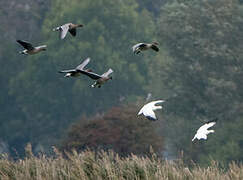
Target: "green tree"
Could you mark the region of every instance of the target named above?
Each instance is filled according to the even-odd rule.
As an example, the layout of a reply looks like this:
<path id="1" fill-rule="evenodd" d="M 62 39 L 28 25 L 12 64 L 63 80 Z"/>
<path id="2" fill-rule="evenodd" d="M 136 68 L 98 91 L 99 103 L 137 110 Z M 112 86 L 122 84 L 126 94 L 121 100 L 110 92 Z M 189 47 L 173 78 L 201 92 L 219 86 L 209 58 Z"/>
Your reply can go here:
<path id="1" fill-rule="evenodd" d="M 13 88 L 17 88 L 12 81 L 18 73 L 25 69 L 25 62 L 26 58 L 17 53 L 22 48 L 16 42 L 17 39 L 22 39 L 30 41 L 39 41 L 39 35 L 43 18 L 47 8 L 47 3 L 50 1 L 45 1 L 44 3 L 40 3 L 41 1 L 36 2 L 28 0 L 26 1 L 21 0 L 19 1 L 12 0 L 10 1 L 0 1 L 0 18 L 1 24 L 0 31 L 1 35 L 0 40 L 1 41 L 0 48 L 0 64 L 1 68 L 0 77 L 0 85 L 1 89 L 0 104 L 1 111 L 0 112 L 0 133 L 1 141 L 3 141 L 9 145 L 11 151 L 17 149 L 18 151 L 24 149 L 24 144 L 29 141 L 28 133 L 21 133 L 24 132 L 28 132 L 28 128 L 22 124 L 26 124 L 25 116 L 22 110 L 20 105 L 17 103 L 18 95 L 14 94 L 11 92 Z M 15 89 L 15 91 L 21 91 L 21 89 Z"/>
<path id="2" fill-rule="evenodd" d="M 243 15 L 242 6 L 237 0 L 216 0 L 212 1 L 208 0 L 202 1 L 179 0 L 168 4 L 161 10 L 161 14 L 159 20 L 159 40 L 163 42 L 169 53 L 168 61 L 160 62 L 156 67 L 162 71 L 155 71 L 152 76 L 155 77 L 154 84 L 161 83 L 160 91 L 168 92 L 169 96 L 175 94 L 177 96 L 167 103 L 168 136 L 171 146 L 176 152 L 183 150 L 187 158 L 199 162 L 205 162 L 205 157 L 212 157 L 219 161 L 226 162 L 231 160 L 242 159 L 239 152 L 241 152 L 243 147 L 241 141 L 241 133 L 235 133 L 231 139 L 226 137 L 233 131 L 239 132 L 242 123 L 236 119 L 241 119 L 242 95 L 242 59 Z M 210 134 L 209 139 L 205 142 L 201 142 L 191 143 L 191 139 L 198 128 L 203 124 L 203 120 L 209 119 L 213 117 L 219 117 L 219 122 L 215 127 L 216 131 L 215 134 Z M 239 124 L 232 127 L 232 123 Z M 235 148 L 234 152 L 230 146 Z M 230 153 L 226 156 L 224 152 Z M 163 77 L 161 80 L 157 77 Z M 222 151 L 217 150 L 222 148 Z"/>
<path id="3" fill-rule="evenodd" d="M 50 145 L 60 138 L 66 128 L 81 115 L 105 111 L 108 108 L 115 104 L 119 104 L 121 97 L 128 101 L 133 101 L 139 96 L 144 96 L 146 90 L 144 87 L 149 80 L 147 74 L 148 60 L 155 52 L 150 52 L 136 57 L 132 52 L 131 48 L 133 44 L 141 41 L 150 42 L 154 40 L 155 25 L 149 12 L 145 10 L 137 12 L 138 4 L 134 1 L 127 0 L 115 2 L 107 0 L 83 1 L 74 0 L 70 1 L 64 0 L 60 1 L 52 1 L 49 11 L 46 15 L 40 36 L 48 47 L 47 51 L 36 55 L 27 57 L 22 71 L 12 78 L 11 83 L 11 94 L 17 97 L 16 103 L 23 115 L 23 117 L 20 122 L 26 122 L 25 125 L 26 130 L 22 132 L 34 146 L 38 144 Z M 93 89 L 89 86 L 93 83 L 88 77 L 72 78 L 68 79 L 57 73 L 58 70 L 74 67 L 87 57 L 91 57 L 91 61 L 88 66 L 95 72 L 101 74 L 111 68 L 114 70 L 113 79 L 99 89 Z M 75 39 L 68 34 L 64 40 L 60 40 L 57 33 L 52 31 L 53 28 L 66 22 L 80 23 L 84 24 L 84 28 L 78 29 Z"/>
<path id="4" fill-rule="evenodd" d="M 150 12 L 156 17 L 159 15 L 161 9 L 166 3 L 170 1 L 171 0 L 152 0 L 154 1 L 146 0 L 142 0 L 144 1 L 137 0 L 137 2 L 139 5 L 139 9 L 142 9 L 140 10 L 144 9 L 148 10 Z"/>

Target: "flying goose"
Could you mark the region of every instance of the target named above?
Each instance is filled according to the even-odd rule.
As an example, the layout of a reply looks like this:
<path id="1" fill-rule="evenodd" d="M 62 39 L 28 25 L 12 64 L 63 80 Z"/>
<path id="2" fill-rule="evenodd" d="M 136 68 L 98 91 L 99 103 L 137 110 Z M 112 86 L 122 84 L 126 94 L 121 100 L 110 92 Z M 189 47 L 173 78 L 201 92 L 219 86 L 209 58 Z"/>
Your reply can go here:
<path id="1" fill-rule="evenodd" d="M 153 121 L 157 120 L 156 116 L 154 112 L 154 110 L 161 109 L 162 109 L 162 106 L 155 106 L 156 104 L 166 102 L 163 100 L 156 100 L 158 101 L 153 101 L 149 103 L 144 105 L 140 110 L 138 113 L 138 115 L 139 115 L 143 114 L 146 118 Z"/>
<path id="2" fill-rule="evenodd" d="M 152 42 L 154 43 L 139 43 L 133 46 L 132 49 L 135 54 L 139 54 L 141 51 L 145 51 L 146 50 L 151 49 L 157 52 L 159 51 L 158 44 L 157 42 Z"/>
<path id="3" fill-rule="evenodd" d="M 84 27 L 83 26 L 82 24 L 78 24 L 69 23 L 62 25 L 53 29 L 53 31 L 60 31 L 60 38 L 63 39 L 64 39 L 68 31 L 69 31 L 72 36 L 76 36 L 76 28 L 80 27 Z"/>
<path id="4" fill-rule="evenodd" d="M 207 139 L 207 135 L 210 133 L 214 133 L 216 131 L 212 130 L 209 130 L 207 129 L 215 125 L 217 120 L 217 118 L 214 119 L 207 122 L 202 126 L 198 129 L 193 139 L 191 140 L 194 141 L 196 139 L 200 140 L 201 139 L 207 140 L 205 139 Z"/>
<path id="5" fill-rule="evenodd" d="M 24 50 L 19 52 L 19 53 L 27 55 L 32 55 L 38 53 L 42 51 L 45 51 L 47 46 L 45 45 L 34 47 L 33 47 L 31 43 L 21 40 L 17 40 L 18 43 L 26 49 Z"/>
<path id="6" fill-rule="evenodd" d="M 64 77 L 75 77 L 80 76 L 81 73 L 80 70 L 87 71 L 91 72 L 90 71 L 92 70 L 88 69 L 84 70 L 84 67 L 89 63 L 90 59 L 91 58 L 88 58 L 86 59 L 79 65 L 74 69 L 66 70 L 59 71 L 59 73 L 66 73 Z"/>
<path id="7" fill-rule="evenodd" d="M 95 80 L 95 83 L 90 86 L 94 88 L 95 88 L 97 85 L 99 89 L 100 88 L 102 84 L 103 84 L 109 80 L 113 78 L 110 76 L 109 78 L 109 76 L 113 71 L 114 70 L 110 69 L 108 71 L 101 75 L 95 74 L 96 73 L 80 70 L 79 70 L 81 73 L 86 75 L 90 77 L 90 78 Z"/>

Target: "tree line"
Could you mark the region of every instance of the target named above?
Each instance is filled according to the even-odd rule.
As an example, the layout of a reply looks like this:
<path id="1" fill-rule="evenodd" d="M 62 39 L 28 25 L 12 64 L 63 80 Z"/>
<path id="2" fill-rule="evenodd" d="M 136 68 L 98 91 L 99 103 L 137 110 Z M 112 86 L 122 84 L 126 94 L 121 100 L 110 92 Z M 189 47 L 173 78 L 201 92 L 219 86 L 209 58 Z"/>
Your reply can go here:
<path id="1" fill-rule="evenodd" d="M 96 114 L 113 113 L 113 108 L 132 103 L 139 108 L 145 101 L 147 94 L 151 93 L 153 99 L 160 98 L 168 99 L 159 115 L 162 120 L 157 122 L 157 127 L 150 130 L 154 137 L 161 139 L 160 147 L 172 157 L 176 157 L 180 151 L 184 152 L 185 160 L 206 163 L 213 159 L 226 163 L 232 160 L 242 161 L 242 141 L 241 128 L 243 124 L 241 118 L 242 82 L 241 78 L 242 70 L 242 22 L 243 14 L 241 2 L 236 0 L 195 1 L 185 0 L 146 2 L 140 3 L 134 0 L 113 2 L 106 0 L 84 1 L 80 2 L 76 0 L 69 2 L 65 0 L 59 1 L 53 0 L 48 9 L 33 9 L 20 12 L 15 16 L 25 16 L 32 20 L 28 27 L 37 22 L 35 32 L 30 36 L 31 30 L 23 32 L 8 33 L 0 38 L 4 41 L 0 47 L 0 63 L 2 67 L 0 82 L 2 95 L 0 99 L 1 113 L 1 122 L 0 130 L 1 140 L 8 143 L 9 147 L 21 151 L 27 142 L 31 142 L 37 151 L 41 149 L 47 151 L 51 145 L 63 143 L 67 139 L 72 137 L 72 133 L 78 132 L 78 128 L 92 132 L 92 128 L 86 128 L 88 119 L 96 119 Z M 95 72 L 101 73 L 112 66 L 114 71 L 113 80 L 100 89 L 91 89 L 89 79 L 85 77 L 74 79 L 66 79 L 56 72 L 61 69 L 74 67 L 87 57 L 91 58 L 89 65 Z M 45 53 L 27 57 L 15 53 L 20 48 L 14 42 L 16 36 L 21 36 L 29 40 L 37 42 L 44 42 L 48 45 L 48 49 Z M 191 139 L 197 129 L 204 121 L 217 116 L 219 120 L 215 128 L 215 134 L 210 135 L 206 142 L 191 143 Z M 62 41 L 58 39 L 57 34 L 51 31 L 53 27 L 70 21 L 85 24 L 84 28 L 78 32 L 76 39 L 69 37 Z M 144 42 L 158 41 L 160 45 L 160 51 L 157 55 L 150 51 L 136 57 L 131 50 L 131 46 L 139 41 Z M 112 122 L 104 115 L 93 121 L 98 123 L 102 122 L 109 127 Z M 120 108 L 121 113 L 127 114 L 125 108 Z M 0 31 L 3 35 L 6 30 L 1 26 Z M 130 122 L 124 120 L 120 127 L 126 126 L 126 122 Z M 134 124 L 130 127 L 135 129 L 140 126 Z M 29 13 L 38 15 L 29 17 Z M 149 145 L 156 142 L 147 141 Z M 85 139 L 80 144 L 89 140 Z"/>

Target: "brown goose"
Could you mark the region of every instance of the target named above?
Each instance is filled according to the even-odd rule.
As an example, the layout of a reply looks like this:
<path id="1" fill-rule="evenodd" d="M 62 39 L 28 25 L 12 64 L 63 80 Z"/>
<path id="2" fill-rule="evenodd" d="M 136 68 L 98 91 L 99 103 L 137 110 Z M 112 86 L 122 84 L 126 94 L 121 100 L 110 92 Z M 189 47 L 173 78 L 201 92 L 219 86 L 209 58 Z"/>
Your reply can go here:
<path id="1" fill-rule="evenodd" d="M 26 49 L 24 50 L 19 52 L 19 53 L 27 55 L 32 55 L 38 53 L 42 51 L 45 51 L 47 46 L 45 45 L 34 47 L 33 47 L 31 43 L 21 40 L 17 40 L 18 43 Z"/>
<path id="2" fill-rule="evenodd" d="M 78 24 L 69 23 L 62 25 L 53 29 L 53 31 L 60 31 L 60 38 L 63 39 L 64 39 L 67 33 L 67 32 L 71 32 L 69 33 L 73 36 L 76 36 L 76 28 L 80 27 L 84 27 L 83 26 L 82 24 Z"/>
<path id="3" fill-rule="evenodd" d="M 91 71 L 90 69 L 86 69 L 84 70 L 84 67 L 89 63 L 90 59 L 91 58 L 88 58 L 86 59 L 79 65 L 74 69 L 66 70 L 59 71 L 59 73 L 66 73 L 64 77 L 75 77 L 80 76 L 81 72 L 80 71 L 86 71 L 91 72 Z"/>
<path id="4" fill-rule="evenodd" d="M 100 88 L 102 84 L 103 84 L 109 80 L 113 78 L 108 76 L 114 71 L 111 69 L 108 70 L 108 71 L 101 75 L 95 74 L 96 73 L 81 70 L 80 72 L 83 74 L 84 74 L 90 77 L 90 78 L 95 80 L 95 83 L 90 86 L 94 88 L 95 88 L 97 85 L 99 89 Z"/>
<path id="5" fill-rule="evenodd" d="M 152 42 L 154 43 L 139 43 L 133 46 L 132 49 L 135 54 L 139 54 L 141 51 L 145 51 L 146 50 L 151 49 L 157 52 L 159 51 L 158 45 L 160 45 L 156 42 Z"/>

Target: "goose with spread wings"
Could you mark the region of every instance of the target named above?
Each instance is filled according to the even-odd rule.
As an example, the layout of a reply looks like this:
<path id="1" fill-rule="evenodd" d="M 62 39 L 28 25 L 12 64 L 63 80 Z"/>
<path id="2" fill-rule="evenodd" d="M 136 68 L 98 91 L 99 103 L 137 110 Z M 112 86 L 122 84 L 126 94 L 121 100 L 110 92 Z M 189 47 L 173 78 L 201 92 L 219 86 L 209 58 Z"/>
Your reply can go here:
<path id="1" fill-rule="evenodd" d="M 138 115 L 139 115 L 143 114 L 146 118 L 150 120 L 155 121 L 157 120 L 157 118 L 154 112 L 154 111 L 158 109 L 162 109 L 162 106 L 156 106 L 156 104 L 165 102 L 165 100 L 156 100 L 158 101 L 153 101 L 149 103 L 144 105 L 140 110 L 138 113 Z"/>
<path id="2" fill-rule="evenodd" d="M 132 49 L 134 54 L 138 54 L 142 51 L 148 50 L 151 49 L 157 52 L 159 51 L 158 44 L 157 42 L 152 42 L 154 43 L 139 43 L 133 46 Z"/>
<path id="3" fill-rule="evenodd" d="M 67 23 L 65 24 L 60 26 L 53 29 L 53 31 L 59 31 L 60 33 L 60 39 L 64 39 L 66 36 L 68 31 L 72 36 L 76 36 L 76 29 L 80 27 L 84 27 L 82 26 L 84 25 L 80 24 Z"/>
<path id="4" fill-rule="evenodd" d="M 84 70 L 84 67 L 89 63 L 90 59 L 91 58 L 88 58 L 86 59 L 79 65 L 74 69 L 66 70 L 59 71 L 59 73 L 66 73 L 64 77 L 76 77 L 81 75 L 81 72 L 80 71 L 86 71 L 91 72 L 91 71 L 90 69 L 86 69 Z"/>
<path id="5" fill-rule="evenodd" d="M 92 79 L 96 80 L 95 81 L 95 83 L 90 86 L 94 88 L 96 87 L 100 88 L 102 84 L 103 84 L 109 80 L 112 79 L 112 76 L 108 76 L 114 71 L 110 68 L 108 71 L 101 75 L 99 75 L 95 73 L 81 70 L 79 70 L 81 73 L 86 75 Z"/>
<path id="6" fill-rule="evenodd" d="M 208 130 L 208 129 L 216 124 L 217 118 L 214 119 L 207 122 L 202 126 L 198 129 L 193 139 L 191 140 L 194 141 L 196 139 L 200 140 L 201 139 L 207 140 L 205 139 L 207 139 L 207 135 L 211 133 L 213 133 L 216 131 L 212 130 Z"/>
<path id="7" fill-rule="evenodd" d="M 21 40 L 17 40 L 17 41 L 21 46 L 25 48 L 24 50 L 19 52 L 20 54 L 31 55 L 38 53 L 42 51 L 45 51 L 47 47 L 46 45 L 43 45 L 35 47 L 30 43 L 26 41 Z"/>

